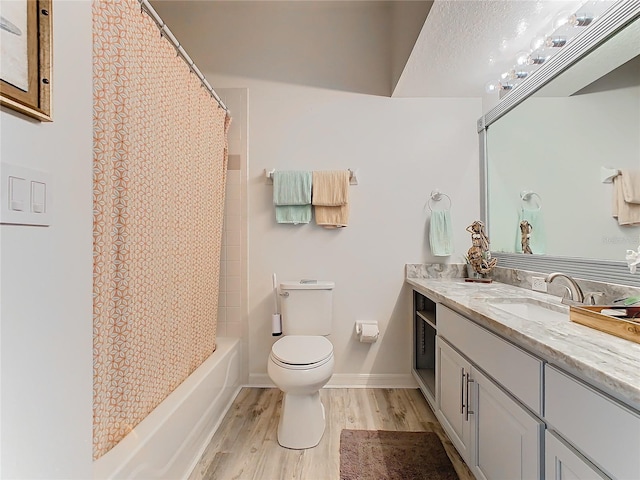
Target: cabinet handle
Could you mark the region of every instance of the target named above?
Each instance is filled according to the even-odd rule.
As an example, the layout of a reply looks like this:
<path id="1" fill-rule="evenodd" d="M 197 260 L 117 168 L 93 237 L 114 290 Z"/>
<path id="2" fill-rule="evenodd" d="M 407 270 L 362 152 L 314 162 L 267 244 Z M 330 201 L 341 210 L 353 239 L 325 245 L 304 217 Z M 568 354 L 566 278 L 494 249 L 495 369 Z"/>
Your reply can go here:
<path id="1" fill-rule="evenodd" d="M 460 414 L 464 413 L 465 406 L 464 401 L 464 391 L 465 381 L 466 375 L 463 366 L 461 369 L 461 378 L 460 391 L 461 395 L 460 400 Z"/>
<path id="2" fill-rule="evenodd" d="M 466 374 L 466 407 L 467 405 L 465 416 L 465 421 L 469 421 L 469 415 L 473 414 L 476 412 L 470 410 L 469 405 L 469 392 L 470 386 L 468 384 L 476 382 L 472 379 L 471 379 L 469 374 Z"/>

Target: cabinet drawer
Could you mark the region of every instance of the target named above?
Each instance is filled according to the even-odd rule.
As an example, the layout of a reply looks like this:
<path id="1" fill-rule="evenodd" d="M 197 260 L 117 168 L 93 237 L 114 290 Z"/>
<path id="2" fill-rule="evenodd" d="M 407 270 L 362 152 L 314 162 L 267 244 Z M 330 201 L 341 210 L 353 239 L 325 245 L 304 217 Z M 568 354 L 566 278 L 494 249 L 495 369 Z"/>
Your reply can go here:
<path id="1" fill-rule="evenodd" d="M 499 337 L 442 304 L 437 304 L 438 334 L 447 340 L 473 362 L 486 372 L 534 412 L 542 416 L 542 361 Z"/>
<path id="2" fill-rule="evenodd" d="M 552 427 L 608 475 L 616 479 L 634 480 L 640 478 L 640 415 L 615 402 L 593 388 L 548 365 L 545 368 L 545 418 Z"/>

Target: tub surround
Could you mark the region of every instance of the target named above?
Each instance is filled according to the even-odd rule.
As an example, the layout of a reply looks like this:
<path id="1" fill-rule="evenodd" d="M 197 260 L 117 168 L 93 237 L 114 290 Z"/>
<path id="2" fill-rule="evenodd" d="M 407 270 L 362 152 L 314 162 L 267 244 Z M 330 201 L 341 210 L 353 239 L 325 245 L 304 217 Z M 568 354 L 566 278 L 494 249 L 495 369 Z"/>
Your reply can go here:
<path id="1" fill-rule="evenodd" d="M 596 386 L 607 393 L 635 408 L 640 410 L 640 345 L 569 321 L 567 307 L 561 303 L 559 297 L 496 281 L 490 284 L 469 284 L 454 275 L 459 269 L 454 267 L 407 265 L 406 280 L 416 291 L 465 315 L 479 324 L 551 363 Z M 567 312 L 566 320 L 537 319 L 526 319 L 507 313 L 488 302 L 495 298 L 525 298 L 553 304 Z M 524 284 L 527 272 L 498 273 L 498 278 L 516 279 Z M 589 286 L 585 286 L 585 291 L 591 291 Z M 637 289 L 626 289 L 632 291 L 637 294 Z M 614 285 L 613 290 L 619 291 Z"/>

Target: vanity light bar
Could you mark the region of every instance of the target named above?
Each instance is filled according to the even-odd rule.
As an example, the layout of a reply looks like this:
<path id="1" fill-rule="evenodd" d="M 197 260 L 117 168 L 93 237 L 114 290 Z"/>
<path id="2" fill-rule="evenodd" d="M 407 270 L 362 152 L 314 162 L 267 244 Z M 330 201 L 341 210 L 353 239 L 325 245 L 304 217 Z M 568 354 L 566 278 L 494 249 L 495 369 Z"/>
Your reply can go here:
<path id="1" fill-rule="evenodd" d="M 640 13 L 640 0 L 620 0 L 603 13 L 590 25 L 588 29 L 584 30 L 555 55 L 545 60 L 544 65 L 530 73 L 522 84 L 506 96 L 478 122 L 478 132 L 483 131 L 533 93 L 542 87 L 558 74 L 566 69 L 592 50 L 594 46 L 600 43 L 615 33 L 623 26 L 637 18 Z"/>
<path id="2" fill-rule="evenodd" d="M 521 69 L 525 66 L 532 71 L 542 65 L 554 54 L 554 50 L 565 46 L 577 32 L 573 31 L 575 27 L 587 27 L 591 25 L 595 18 L 593 14 L 584 10 L 586 5 L 593 2 L 586 2 L 570 15 L 565 12 L 557 14 L 552 24 L 553 32 L 545 35 L 537 35 L 530 41 L 530 50 L 521 52 L 516 55 L 516 67 L 510 71 L 502 74 L 503 82 L 506 77 L 515 81 L 506 89 L 501 82 L 490 82 L 484 87 L 488 94 L 497 91 L 502 95 L 513 90 L 519 85 L 519 81 L 527 77 L 530 72 Z M 523 75 L 515 77 L 510 73 L 519 68 Z M 589 5 L 592 11 L 595 5 Z"/>

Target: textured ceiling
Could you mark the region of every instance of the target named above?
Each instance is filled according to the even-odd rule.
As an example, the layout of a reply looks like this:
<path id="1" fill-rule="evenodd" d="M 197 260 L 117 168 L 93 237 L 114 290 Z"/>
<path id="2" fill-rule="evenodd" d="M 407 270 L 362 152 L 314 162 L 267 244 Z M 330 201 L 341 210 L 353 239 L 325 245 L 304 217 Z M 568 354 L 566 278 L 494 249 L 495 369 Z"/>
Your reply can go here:
<path id="1" fill-rule="evenodd" d="M 547 27 L 559 11 L 574 10 L 584 2 L 562 1 L 494 0 L 486 1 L 436 0 L 433 5 L 403 73 L 392 96 L 410 97 L 483 97 L 485 85 L 490 81 L 499 79 L 501 73 L 507 71 L 514 65 L 516 54 L 520 51 L 529 49 L 530 40 Z"/>

